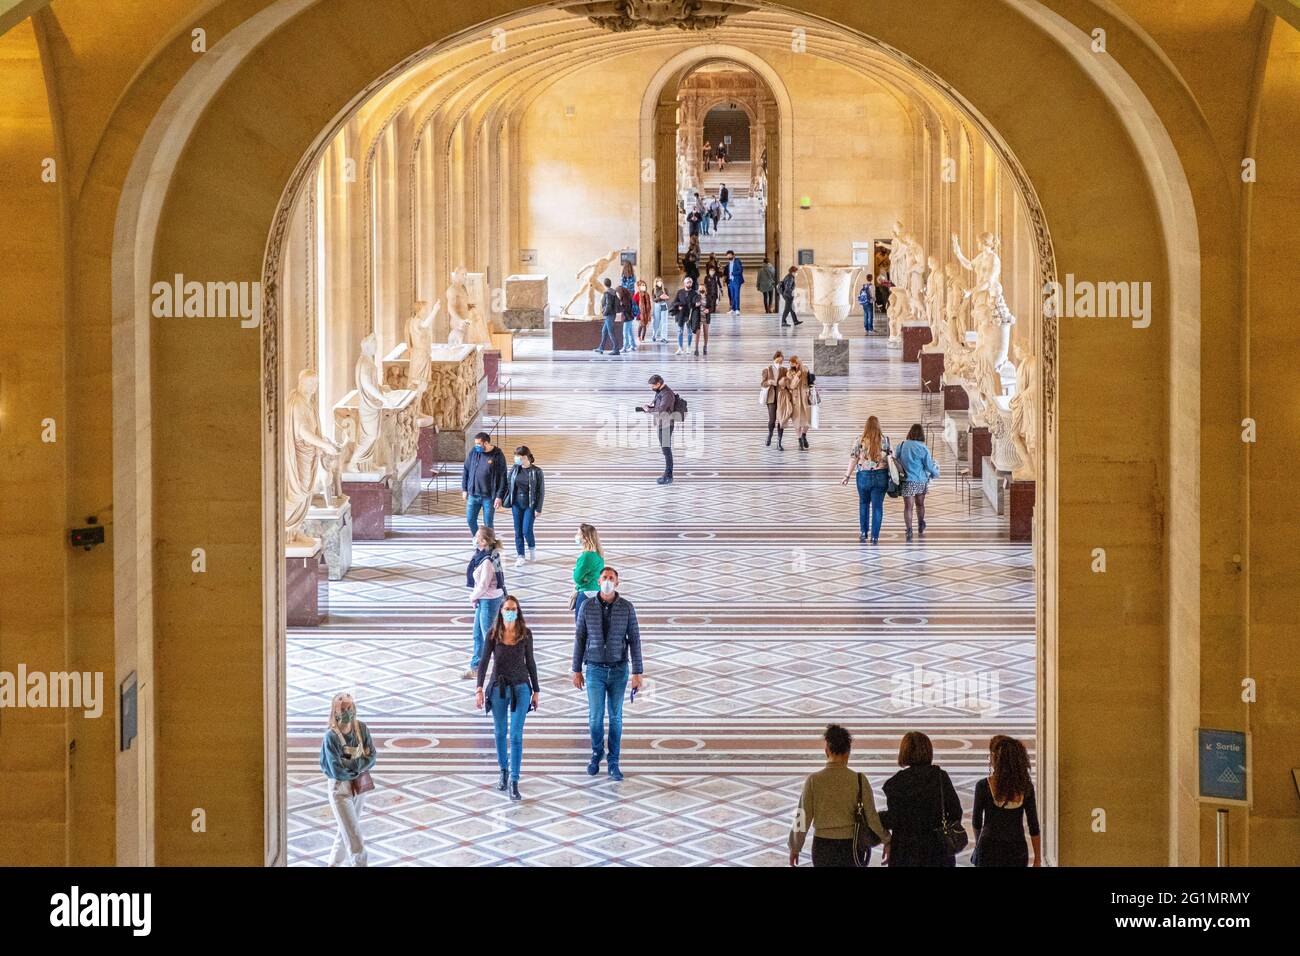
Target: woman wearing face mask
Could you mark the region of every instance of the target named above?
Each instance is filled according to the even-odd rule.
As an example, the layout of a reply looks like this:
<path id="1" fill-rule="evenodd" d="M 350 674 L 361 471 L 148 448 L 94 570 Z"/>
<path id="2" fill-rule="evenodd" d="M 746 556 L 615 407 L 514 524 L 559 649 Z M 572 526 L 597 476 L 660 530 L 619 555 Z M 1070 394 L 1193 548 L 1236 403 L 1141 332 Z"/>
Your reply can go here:
<path id="1" fill-rule="evenodd" d="M 575 595 L 573 604 L 576 622 L 585 601 L 599 592 L 599 578 L 605 564 L 597 531 L 592 525 L 583 523 L 574 537 L 575 544 L 581 549 L 573 573 Z"/>
<path id="2" fill-rule="evenodd" d="M 664 344 L 669 342 L 667 327 L 668 308 L 671 297 L 661 277 L 656 277 L 651 297 L 653 301 L 653 323 L 651 331 L 652 342 Z"/>
<path id="3" fill-rule="evenodd" d="M 526 625 L 519 602 L 511 595 L 505 600 L 500 614 L 488 638 L 485 653 L 479 665 L 475 704 L 477 708 L 487 708 L 493 719 L 496 752 L 500 774 L 497 789 L 505 793 L 508 783 L 510 800 L 522 800 L 518 787 L 521 760 L 523 728 L 527 712 L 539 706 L 540 696 L 531 632 Z M 486 697 L 484 681 L 490 658 L 493 663 L 493 674 Z M 509 740 L 509 753 L 507 761 L 507 729 Z"/>
<path id="4" fill-rule="evenodd" d="M 768 432 L 766 445 L 770 447 L 774 430 L 777 429 L 778 400 L 781 393 L 781 382 L 786 373 L 783 354 L 779 349 L 774 355 L 770 364 L 763 369 L 761 381 L 761 399 L 768 416 Z M 777 432 L 778 448 L 783 450 L 782 442 L 784 426 Z"/>
<path id="5" fill-rule="evenodd" d="M 495 621 L 505 595 L 505 580 L 500 558 L 501 542 L 491 528 L 481 527 L 475 538 L 476 549 L 467 566 L 466 575 L 466 584 L 471 590 L 470 600 L 474 609 L 473 650 L 468 671 L 462 674 L 462 679 L 473 679 L 478 669 L 486 637 Z"/>
<path id="6" fill-rule="evenodd" d="M 700 347 L 703 346 L 703 353 L 707 355 L 710 322 L 712 314 L 716 312 L 718 301 L 723 285 L 718 268 L 711 262 L 707 269 L 706 276 L 703 283 L 705 298 L 705 307 L 702 313 L 695 354 L 699 354 Z"/>
<path id="7" fill-rule="evenodd" d="M 812 382 L 811 375 L 797 356 L 792 356 L 786 373 L 779 386 L 779 398 L 780 404 L 777 411 L 777 420 L 784 427 L 795 427 L 797 432 L 800 449 L 809 449 L 806 433 L 811 423 L 810 389 Z"/>
<path id="8" fill-rule="evenodd" d="M 376 761 L 374 745 L 368 730 L 356 717 L 356 705 L 351 695 L 341 692 L 332 698 L 330 720 L 321 745 L 320 765 L 328 780 L 329 802 L 338 827 L 329 862 L 329 866 L 337 866 L 347 860 L 352 866 L 367 866 L 367 856 L 359 821 L 365 792 L 355 792 L 354 782 L 373 767 Z"/>
<path id="9" fill-rule="evenodd" d="M 536 515 L 541 513 L 544 495 L 544 473 L 535 464 L 533 455 L 527 446 L 520 446 L 515 449 L 514 462 L 508 474 L 505 504 L 512 509 L 516 551 L 518 555 L 514 566 L 518 568 L 525 565 L 525 543 L 527 547 L 527 561 L 535 560 L 535 547 L 534 526 Z"/>

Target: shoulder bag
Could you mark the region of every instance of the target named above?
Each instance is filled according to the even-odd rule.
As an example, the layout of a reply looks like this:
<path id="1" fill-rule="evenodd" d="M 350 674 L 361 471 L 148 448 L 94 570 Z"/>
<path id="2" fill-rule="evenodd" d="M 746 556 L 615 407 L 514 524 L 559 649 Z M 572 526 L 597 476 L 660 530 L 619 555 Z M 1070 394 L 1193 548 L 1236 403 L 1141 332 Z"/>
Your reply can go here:
<path id="1" fill-rule="evenodd" d="M 968 835 L 960 819 L 953 820 L 947 816 L 945 807 L 943 785 L 944 775 L 940 770 L 939 783 L 939 796 L 940 824 L 934 831 L 937 836 L 946 855 L 953 856 L 962 851 L 968 843 Z"/>
<path id="2" fill-rule="evenodd" d="M 857 795 L 854 812 L 853 835 L 853 855 L 855 866 L 862 867 L 867 867 L 871 848 L 878 845 L 882 842 L 881 838 L 869 825 L 862 798 L 862 774 L 859 772 Z"/>
<path id="3" fill-rule="evenodd" d="M 374 790 L 375 786 L 369 771 L 363 771 L 350 781 L 350 789 L 353 797 Z M 357 736 L 359 744 L 364 750 L 364 726 L 358 719 L 357 724 Z M 346 740 L 336 727 L 335 731 L 346 744 Z"/>

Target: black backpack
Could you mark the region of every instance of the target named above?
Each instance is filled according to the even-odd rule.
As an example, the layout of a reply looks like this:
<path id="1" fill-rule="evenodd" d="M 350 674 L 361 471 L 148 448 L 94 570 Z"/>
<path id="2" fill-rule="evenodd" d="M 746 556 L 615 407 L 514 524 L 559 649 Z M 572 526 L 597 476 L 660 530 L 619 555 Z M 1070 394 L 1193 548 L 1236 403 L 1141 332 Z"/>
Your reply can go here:
<path id="1" fill-rule="evenodd" d="M 674 404 L 672 413 L 678 416 L 681 420 L 685 419 L 688 408 L 688 401 L 679 393 L 674 393 Z"/>

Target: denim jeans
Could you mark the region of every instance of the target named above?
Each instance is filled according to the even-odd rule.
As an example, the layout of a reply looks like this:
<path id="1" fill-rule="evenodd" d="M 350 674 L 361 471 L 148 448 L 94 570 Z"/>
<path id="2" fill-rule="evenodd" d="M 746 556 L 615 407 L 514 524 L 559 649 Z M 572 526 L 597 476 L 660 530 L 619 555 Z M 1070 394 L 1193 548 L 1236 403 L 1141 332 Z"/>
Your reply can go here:
<path id="1" fill-rule="evenodd" d="M 493 685 L 490 699 L 496 751 L 499 769 L 509 771 L 509 779 L 518 782 L 520 774 L 523 728 L 532 698 L 532 690 L 528 683 L 515 684 L 516 705 L 514 711 L 510 710 L 510 698 L 501 687 Z M 507 760 L 507 727 L 509 739 L 509 752 Z"/>
<path id="2" fill-rule="evenodd" d="M 484 527 L 494 528 L 494 503 L 491 497 L 482 497 L 470 494 L 467 499 L 466 520 L 472 535 L 476 535 L 479 529 L 478 516 L 480 509 L 482 510 Z"/>
<path id="3" fill-rule="evenodd" d="M 687 323 L 679 324 L 678 344 L 679 349 L 683 347 L 683 341 L 685 341 L 685 347 L 690 348 L 693 341 L 693 333 L 690 329 Z"/>
<path id="4" fill-rule="evenodd" d="M 652 317 L 651 338 L 654 342 L 666 341 L 667 337 L 666 326 L 668 303 L 655 303 L 653 307 Z"/>
<path id="5" fill-rule="evenodd" d="M 582 591 L 577 591 L 574 609 L 575 625 L 581 613 L 584 602 L 590 599 L 590 596 Z"/>
<path id="6" fill-rule="evenodd" d="M 621 741 L 623 697 L 629 678 L 629 666 L 627 662 L 615 665 L 585 664 L 585 682 L 589 706 L 589 727 L 593 756 L 603 757 L 605 753 L 605 715 L 608 707 L 608 763 L 610 767 L 617 767 L 619 763 Z"/>
<path id="7" fill-rule="evenodd" d="M 606 338 L 609 340 L 612 352 L 619 352 L 619 346 L 618 340 L 615 336 L 615 321 L 613 316 L 605 316 L 602 328 L 600 341 L 598 349 L 604 351 Z"/>
<path id="8" fill-rule="evenodd" d="M 709 228 L 711 224 L 711 216 L 706 214 L 701 220 L 702 235 L 709 235 Z"/>
<path id="9" fill-rule="evenodd" d="M 874 322 L 873 307 L 869 304 L 863 304 L 864 320 L 864 327 L 867 332 L 872 332 Z"/>
<path id="10" fill-rule="evenodd" d="M 471 671 L 477 672 L 485 644 L 486 638 L 504 601 L 504 595 L 500 597 L 479 599 L 474 606 L 473 649 L 469 667 Z"/>
<path id="11" fill-rule="evenodd" d="M 534 526 L 536 512 L 534 508 L 516 505 L 512 507 L 516 554 L 522 557 L 525 553 L 525 544 L 530 549 L 535 549 Z"/>
<path id="12" fill-rule="evenodd" d="M 889 476 L 888 469 L 881 469 L 857 472 L 856 481 L 859 498 L 859 510 L 860 530 L 861 534 L 869 534 L 873 541 L 878 538 L 883 518 L 883 505 Z"/>
<path id="13" fill-rule="evenodd" d="M 622 324 L 621 332 L 622 336 L 622 349 L 625 351 L 637 351 L 637 346 L 635 336 L 635 330 L 638 323 L 633 319 L 629 319 Z"/>

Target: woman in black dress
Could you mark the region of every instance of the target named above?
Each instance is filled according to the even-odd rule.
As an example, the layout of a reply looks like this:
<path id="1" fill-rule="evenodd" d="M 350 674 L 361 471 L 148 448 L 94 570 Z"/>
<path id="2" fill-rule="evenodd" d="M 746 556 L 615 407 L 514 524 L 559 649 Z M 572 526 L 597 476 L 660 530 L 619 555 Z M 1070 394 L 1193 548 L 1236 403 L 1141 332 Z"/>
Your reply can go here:
<path id="1" fill-rule="evenodd" d="M 709 335 L 709 326 L 712 314 L 716 312 L 722 286 L 722 281 L 717 269 L 711 264 L 704 280 L 705 310 L 701 317 L 701 327 L 699 331 L 699 340 L 696 347 L 697 354 L 702 344 L 705 356 L 707 354 Z"/>
<path id="2" fill-rule="evenodd" d="M 1007 866 L 1024 867 L 1028 865 L 1028 853 L 1024 831 L 1026 820 L 1033 849 L 1033 866 L 1038 867 L 1041 861 L 1041 843 L 1035 796 L 1026 748 L 1020 741 L 1005 735 L 996 735 L 989 742 L 990 775 L 976 783 L 972 820 L 975 836 L 974 865 L 981 867 Z"/>
<path id="3" fill-rule="evenodd" d="M 909 732 L 902 738 L 898 761 L 903 769 L 885 782 L 886 808 L 880 815 L 885 827 L 893 833 L 885 862 L 888 866 L 955 866 L 955 857 L 948 853 L 940 834 L 941 812 L 950 820 L 961 821 L 962 807 L 948 774 L 940 767 L 933 765 L 933 747 L 928 735 L 918 732 Z"/>

